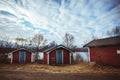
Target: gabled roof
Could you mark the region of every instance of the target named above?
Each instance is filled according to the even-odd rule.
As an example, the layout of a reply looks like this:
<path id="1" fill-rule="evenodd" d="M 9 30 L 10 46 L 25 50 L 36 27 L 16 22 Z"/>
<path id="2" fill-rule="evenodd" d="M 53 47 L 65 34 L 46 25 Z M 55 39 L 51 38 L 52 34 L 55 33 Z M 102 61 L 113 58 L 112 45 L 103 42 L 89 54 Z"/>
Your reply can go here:
<path id="1" fill-rule="evenodd" d="M 43 51 L 44 52 L 50 52 L 58 48 L 63 48 L 71 52 L 72 52 L 72 50 L 62 45 L 56 45 L 58 46 L 54 46 Z"/>
<path id="2" fill-rule="evenodd" d="M 83 46 L 84 47 L 94 47 L 107 46 L 111 46 L 120 45 L 120 36 L 115 36 L 117 37 L 111 37 L 102 39 L 94 40 Z"/>
<path id="3" fill-rule="evenodd" d="M 24 50 L 30 52 L 28 50 L 24 48 L 20 48 L 20 49 L 15 50 L 9 53 L 13 53 L 20 50 Z"/>

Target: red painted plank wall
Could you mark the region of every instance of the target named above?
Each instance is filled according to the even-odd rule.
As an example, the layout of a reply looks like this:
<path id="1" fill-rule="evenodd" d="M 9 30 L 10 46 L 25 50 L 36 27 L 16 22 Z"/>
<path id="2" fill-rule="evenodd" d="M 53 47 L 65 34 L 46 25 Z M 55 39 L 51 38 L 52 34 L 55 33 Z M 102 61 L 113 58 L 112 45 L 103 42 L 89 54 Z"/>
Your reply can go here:
<path id="1" fill-rule="evenodd" d="M 63 53 L 64 56 L 63 57 L 64 62 L 62 63 L 66 64 L 70 64 L 70 60 L 69 55 L 70 57 L 70 52 L 68 50 L 64 49 L 63 50 L 64 55 Z"/>
<path id="2" fill-rule="evenodd" d="M 90 59 L 91 61 L 95 61 L 96 62 L 101 61 L 102 63 L 108 65 L 106 64 L 116 66 L 120 66 L 120 54 L 117 54 L 117 50 L 120 50 L 120 46 L 110 46 L 108 47 L 100 47 L 94 48 L 90 48 Z"/>
<path id="3" fill-rule="evenodd" d="M 13 63 L 18 63 L 19 61 L 19 52 L 21 51 L 17 51 L 13 53 Z M 25 62 L 31 62 L 31 53 L 27 51 L 25 51 L 25 54 L 26 58 Z"/>
<path id="4" fill-rule="evenodd" d="M 56 50 L 55 50 L 51 52 L 50 51 L 49 57 L 49 61 L 50 63 L 48 64 L 56 64 Z M 54 61 L 53 62 L 53 60 L 54 60 Z"/>
<path id="5" fill-rule="evenodd" d="M 26 52 L 26 61 L 24 62 L 31 62 L 31 53 L 27 51 Z"/>
<path id="6" fill-rule="evenodd" d="M 48 61 L 47 56 L 48 56 L 45 52 L 44 54 L 44 64 L 47 64 L 47 59 Z"/>
<path id="7" fill-rule="evenodd" d="M 57 64 L 56 54 L 57 56 L 56 51 L 59 50 L 63 50 L 63 63 L 66 64 L 70 64 L 70 56 L 69 58 L 70 54 L 69 55 L 70 52 L 69 51 L 63 48 L 59 48 L 55 50 L 53 50 L 53 51 L 49 53 L 49 64 Z M 48 61 L 48 57 L 46 56 L 48 56 L 45 52 L 44 54 L 44 62 L 46 65 Z"/>
<path id="8" fill-rule="evenodd" d="M 15 52 L 13 54 L 13 61 L 14 63 L 18 63 L 19 61 L 19 51 Z"/>

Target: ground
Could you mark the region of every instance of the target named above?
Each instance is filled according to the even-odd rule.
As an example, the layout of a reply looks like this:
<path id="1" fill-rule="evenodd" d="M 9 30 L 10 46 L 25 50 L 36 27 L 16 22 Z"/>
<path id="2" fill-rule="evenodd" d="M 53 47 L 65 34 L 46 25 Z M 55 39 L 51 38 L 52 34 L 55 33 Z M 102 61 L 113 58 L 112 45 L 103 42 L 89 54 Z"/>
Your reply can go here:
<path id="1" fill-rule="evenodd" d="M 120 68 L 106 67 L 96 66 L 92 67 L 94 66 L 89 66 L 88 63 L 83 63 L 68 65 L 56 66 L 52 66 L 40 64 L 33 63 L 35 64 L 0 64 L 0 80 L 119 80 L 120 76 Z"/>

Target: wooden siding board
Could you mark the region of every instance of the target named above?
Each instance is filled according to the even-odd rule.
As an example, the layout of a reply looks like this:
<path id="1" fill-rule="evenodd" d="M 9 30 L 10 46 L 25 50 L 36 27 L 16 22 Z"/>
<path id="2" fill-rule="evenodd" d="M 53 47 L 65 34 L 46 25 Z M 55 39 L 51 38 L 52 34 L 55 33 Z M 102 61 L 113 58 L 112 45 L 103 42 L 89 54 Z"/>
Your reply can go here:
<path id="1" fill-rule="evenodd" d="M 117 50 L 120 50 L 120 46 L 109 46 L 107 47 L 102 47 L 94 48 L 90 48 L 90 57 L 91 61 L 97 62 L 101 61 L 103 63 L 101 64 L 106 64 L 116 66 L 120 66 L 120 56 L 118 53 L 117 55 Z"/>
<path id="2" fill-rule="evenodd" d="M 56 64 L 56 50 L 55 50 L 51 52 L 50 51 L 49 58 L 49 64 Z"/>
<path id="3" fill-rule="evenodd" d="M 70 58 L 69 60 L 70 52 L 68 50 L 64 49 L 63 48 L 63 52 L 64 56 L 63 55 L 64 59 L 64 64 L 70 64 Z"/>
<path id="4" fill-rule="evenodd" d="M 13 54 L 13 63 L 18 63 L 19 61 L 19 51 L 15 52 Z"/>
<path id="5" fill-rule="evenodd" d="M 47 61 L 47 55 L 48 54 L 44 53 L 44 64 L 47 64 L 48 59 Z"/>

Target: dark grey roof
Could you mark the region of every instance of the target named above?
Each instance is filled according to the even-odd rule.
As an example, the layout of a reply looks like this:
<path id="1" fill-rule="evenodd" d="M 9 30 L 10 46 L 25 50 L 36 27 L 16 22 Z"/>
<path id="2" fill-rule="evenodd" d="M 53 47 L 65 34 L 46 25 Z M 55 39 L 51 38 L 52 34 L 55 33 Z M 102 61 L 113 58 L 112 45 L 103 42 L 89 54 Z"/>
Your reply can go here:
<path id="1" fill-rule="evenodd" d="M 62 45 L 56 45 L 58 46 L 54 46 L 43 51 L 44 52 L 50 52 L 58 48 L 62 48 L 66 49 L 71 52 L 72 52 L 72 50 Z"/>
<path id="2" fill-rule="evenodd" d="M 106 46 L 111 46 L 120 45 L 120 36 L 115 36 L 117 37 L 111 37 L 102 39 L 94 40 L 83 46 L 84 47 L 93 47 Z"/>

